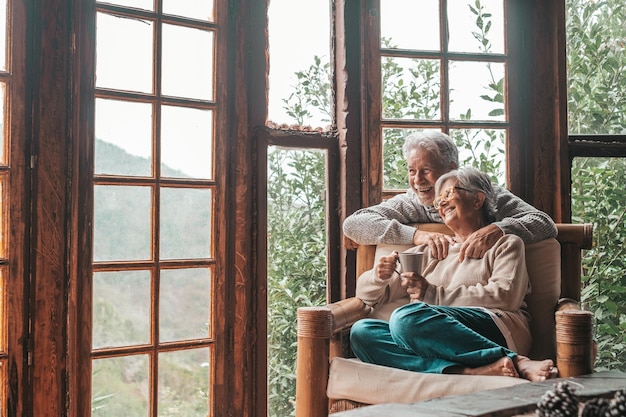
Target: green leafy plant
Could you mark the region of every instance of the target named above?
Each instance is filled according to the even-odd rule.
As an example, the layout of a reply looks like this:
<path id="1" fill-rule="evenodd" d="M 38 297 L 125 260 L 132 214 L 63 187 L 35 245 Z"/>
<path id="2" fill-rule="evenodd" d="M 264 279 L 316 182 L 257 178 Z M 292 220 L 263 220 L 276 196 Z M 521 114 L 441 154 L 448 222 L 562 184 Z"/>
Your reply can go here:
<path id="1" fill-rule="evenodd" d="M 572 167 L 572 213 L 574 222 L 589 222 L 594 224 L 594 237 L 593 248 L 586 253 L 583 262 L 584 283 L 583 300 L 587 308 L 594 312 L 596 323 L 596 340 L 598 344 L 598 358 L 596 364 L 597 369 L 622 369 L 626 363 L 626 285 L 626 251 L 624 244 L 626 237 L 626 192 L 623 187 L 626 176 L 626 158 L 575 158 Z M 626 134 L 626 91 L 623 87 L 626 83 L 626 8 L 623 2 L 618 0 L 568 0 L 567 4 L 568 70 L 568 109 L 569 131 L 573 134 Z"/>
<path id="2" fill-rule="evenodd" d="M 325 185 L 325 155 L 322 151 L 270 148 L 268 152 L 268 339 L 268 408 L 270 417 L 286 417 L 294 415 L 295 387 L 295 365 L 297 341 L 296 330 L 296 311 L 298 307 L 324 304 L 326 300 L 326 274 Z"/>

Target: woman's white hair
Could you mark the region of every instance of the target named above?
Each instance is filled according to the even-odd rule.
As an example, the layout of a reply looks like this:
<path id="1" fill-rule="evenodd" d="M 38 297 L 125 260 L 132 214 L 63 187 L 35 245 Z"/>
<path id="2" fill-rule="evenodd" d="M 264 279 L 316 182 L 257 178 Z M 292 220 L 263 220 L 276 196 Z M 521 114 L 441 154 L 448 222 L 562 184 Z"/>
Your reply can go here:
<path id="1" fill-rule="evenodd" d="M 441 187 L 444 182 L 450 179 L 456 179 L 459 187 L 467 189 L 473 192 L 481 192 L 486 196 L 483 205 L 483 212 L 486 221 L 490 223 L 495 221 L 496 206 L 495 201 L 496 197 L 490 177 L 481 171 L 471 166 L 466 166 L 458 169 L 450 171 L 440 176 L 436 182 L 435 187 L 436 195 L 441 194 Z"/>

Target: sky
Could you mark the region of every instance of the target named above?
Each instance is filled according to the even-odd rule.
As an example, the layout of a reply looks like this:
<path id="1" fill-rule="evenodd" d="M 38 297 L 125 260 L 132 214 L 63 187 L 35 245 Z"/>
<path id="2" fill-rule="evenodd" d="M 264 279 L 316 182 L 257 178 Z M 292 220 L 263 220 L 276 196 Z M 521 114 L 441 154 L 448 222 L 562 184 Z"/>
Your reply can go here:
<path id="1" fill-rule="evenodd" d="M 312 64 L 314 55 L 322 57 L 328 62 L 330 53 L 330 0 L 271 0 L 268 11 L 269 27 L 270 70 L 269 77 L 269 99 L 268 118 L 276 123 L 293 122 L 283 109 L 283 99 L 289 96 L 297 82 L 295 72 L 307 69 Z M 310 124 L 314 126 L 323 126 L 329 123 L 318 120 L 312 120 Z"/>

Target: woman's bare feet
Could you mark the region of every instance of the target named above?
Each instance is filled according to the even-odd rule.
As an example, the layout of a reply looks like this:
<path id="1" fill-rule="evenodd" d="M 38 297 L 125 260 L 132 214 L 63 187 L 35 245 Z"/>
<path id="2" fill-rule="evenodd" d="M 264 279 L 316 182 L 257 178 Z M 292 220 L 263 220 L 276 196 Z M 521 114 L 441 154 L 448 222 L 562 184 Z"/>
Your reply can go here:
<path id="1" fill-rule="evenodd" d="M 504 357 L 488 365 L 474 368 L 464 367 L 452 367 L 447 369 L 446 373 L 462 374 L 467 375 L 484 375 L 499 376 L 520 377 L 535 382 L 543 381 L 547 379 L 556 377 L 558 373 L 554 365 L 553 361 L 549 359 L 541 361 L 536 361 L 522 355 L 518 355 L 512 359 L 508 357 Z"/>
<path id="2" fill-rule="evenodd" d="M 475 368 L 463 367 L 456 367 L 449 369 L 448 373 L 454 373 L 468 375 L 482 375 L 501 376 L 520 377 L 512 359 L 508 357 L 504 357 L 491 364 Z"/>
<path id="3" fill-rule="evenodd" d="M 536 361 L 522 355 L 518 355 L 512 360 L 521 377 L 529 380 L 535 382 L 543 381 L 547 379 L 556 377 L 558 373 L 551 359 L 540 361 Z"/>

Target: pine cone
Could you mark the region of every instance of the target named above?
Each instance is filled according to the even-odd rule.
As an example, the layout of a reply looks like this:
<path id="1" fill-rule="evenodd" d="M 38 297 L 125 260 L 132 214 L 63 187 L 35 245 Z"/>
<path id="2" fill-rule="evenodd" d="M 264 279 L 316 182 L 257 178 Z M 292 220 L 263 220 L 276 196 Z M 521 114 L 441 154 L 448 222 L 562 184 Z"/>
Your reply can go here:
<path id="1" fill-rule="evenodd" d="M 574 395 L 570 385 L 565 381 L 561 381 L 554 385 L 554 389 L 546 392 L 541 398 L 537 405 L 536 415 L 539 417 L 576 417 L 578 414 L 578 401 Z"/>
<path id="2" fill-rule="evenodd" d="M 583 408 L 582 412 L 581 417 L 605 417 L 607 411 L 609 407 L 609 399 L 597 397 L 586 402 Z"/>
<path id="3" fill-rule="evenodd" d="M 626 393 L 623 389 L 615 392 L 614 396 L 609 402 L 608 408 L 605 412 L 604 417 L 622 417 L 626 416 Z"/>

